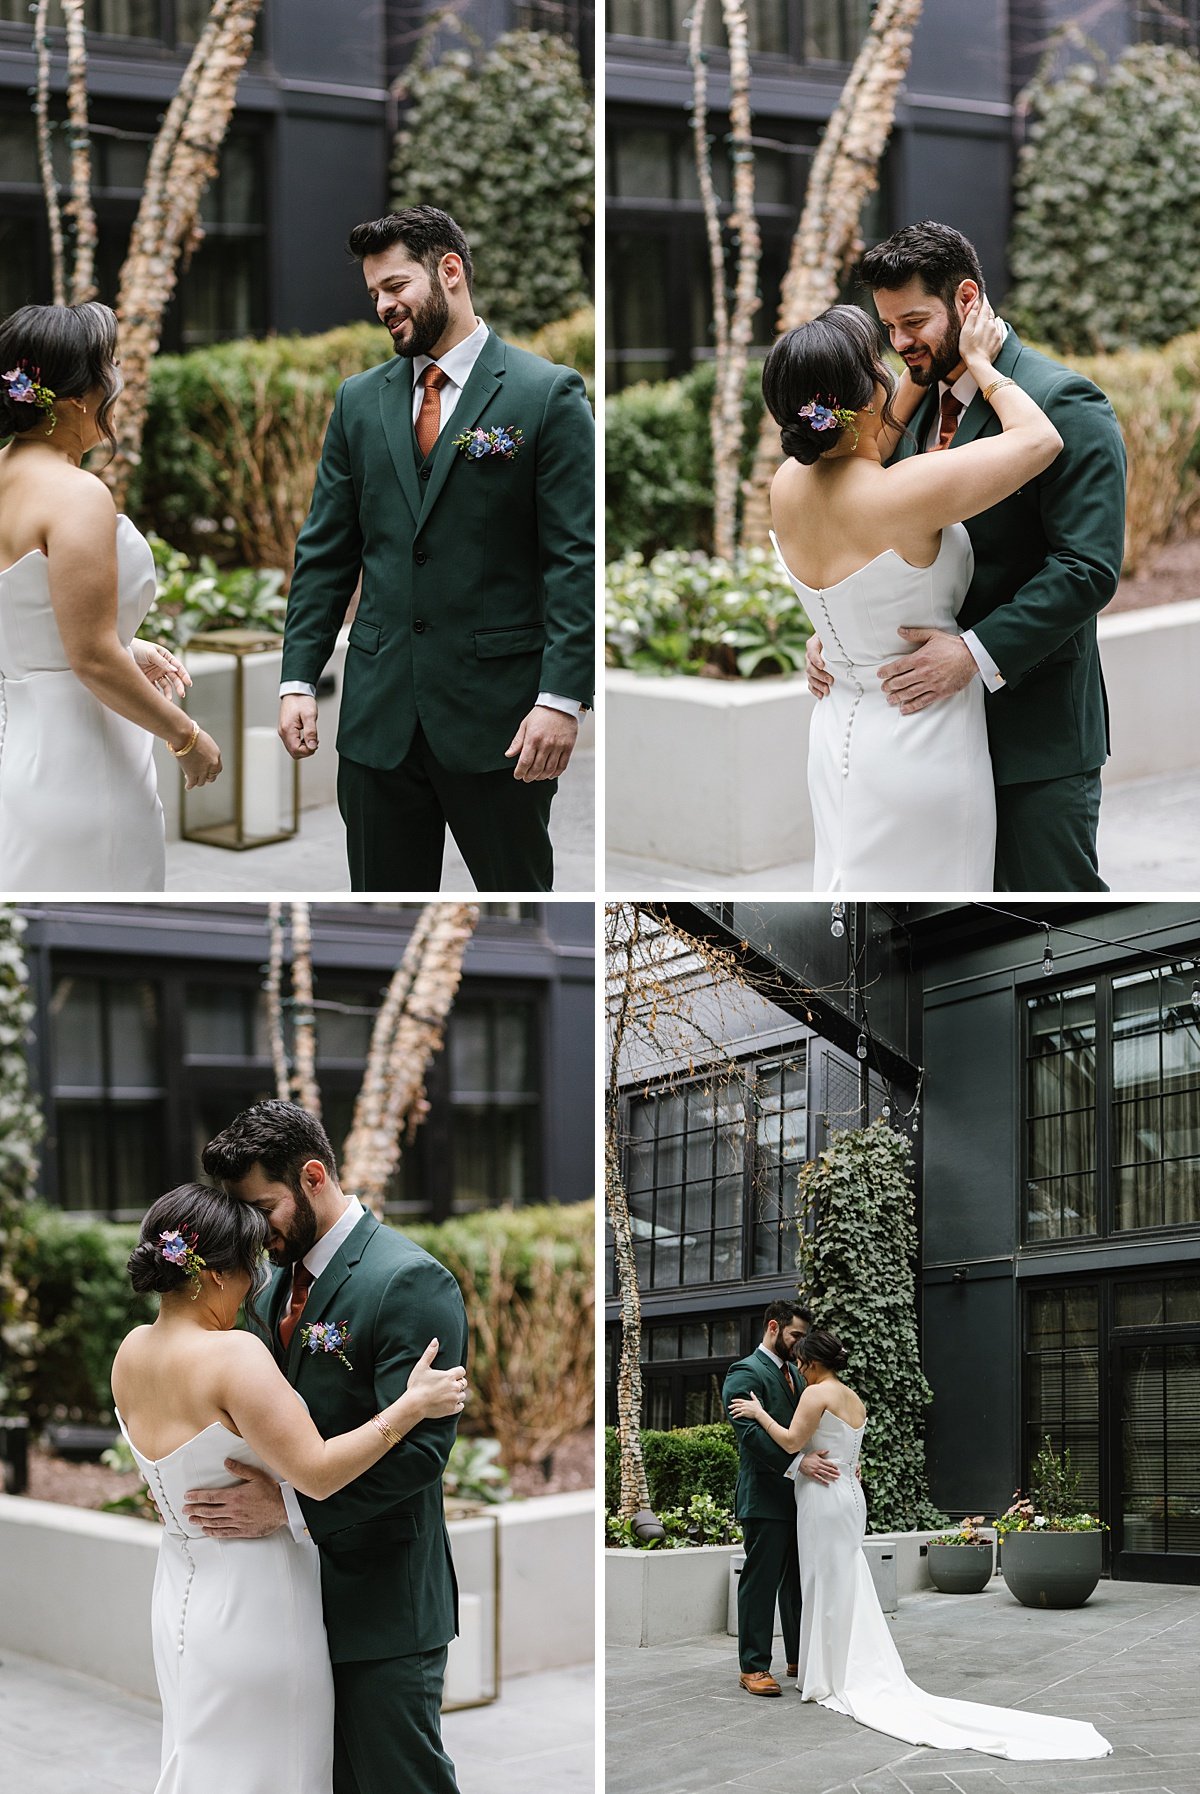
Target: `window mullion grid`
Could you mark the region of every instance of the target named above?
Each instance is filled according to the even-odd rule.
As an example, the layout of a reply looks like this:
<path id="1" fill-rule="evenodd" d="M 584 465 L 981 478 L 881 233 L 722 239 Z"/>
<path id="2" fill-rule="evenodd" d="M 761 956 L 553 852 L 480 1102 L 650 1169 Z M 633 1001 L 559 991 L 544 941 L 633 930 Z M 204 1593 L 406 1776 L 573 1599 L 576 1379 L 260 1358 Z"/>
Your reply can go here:
<path id="1" fill-rule="evenodd" d="M 759 1199 L 761 1191 L 761 1169 L 758 1163 L 758 1078 L 756 1068 L 751 1064 L 743 1081 L 744 1095 L 742 1190 L 742 1211 L 743 1215 L 741 1276 L 746 1277 L 755 1273 L 757 1264 L 757 1239 Z"/>
<path id="2" fill-rule="evenodd" d="M 1102 1239 L 1110 1237 L 1116 1228 L 1115 1199 L 1115 1181 L 1113 1176 L 1114 1134 L 1113 1104 L 1114 1100 L 1113 1060 L 1114 1054 L 1112 976 L 1104 975 L 1095 980 L 1095 1056 L 1096 1082 L 1095 1159 L 1097 1236 Z"/>

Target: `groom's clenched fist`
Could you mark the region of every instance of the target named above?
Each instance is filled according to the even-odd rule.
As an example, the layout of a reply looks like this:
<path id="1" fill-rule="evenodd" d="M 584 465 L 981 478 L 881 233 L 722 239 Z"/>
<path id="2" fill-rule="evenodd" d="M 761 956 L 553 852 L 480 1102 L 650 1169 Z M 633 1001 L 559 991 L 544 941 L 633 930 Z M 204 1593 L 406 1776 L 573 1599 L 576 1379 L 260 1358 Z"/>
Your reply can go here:
<path id="1" fill-rule="evenodd" d="M 317 706 L 315 698 L 300 694 L 292 693 L 281 697 L 278 733 L 292 759 L 310 757 L 318 749 Z"/>
<path id="2" fill-rule="evenodd" d="M 560 776 L 567 766 L 578 735 L 578 720 L 563 711 L 540 705 L 534 707 L 523 720 L 506 753 L 507 758 L 518 757 L 513 777 L 523 782 L 554 779 Z"/>

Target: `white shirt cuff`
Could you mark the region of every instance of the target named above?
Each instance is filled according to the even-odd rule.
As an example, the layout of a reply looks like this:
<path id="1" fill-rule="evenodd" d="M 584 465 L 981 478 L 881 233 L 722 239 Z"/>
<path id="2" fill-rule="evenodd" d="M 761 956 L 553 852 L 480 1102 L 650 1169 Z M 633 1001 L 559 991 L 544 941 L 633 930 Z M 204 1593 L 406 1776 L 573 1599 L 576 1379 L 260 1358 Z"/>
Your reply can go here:
<path id="1" fill-rule="evenodd" d="M 287 1514 L 288 1524 L 296 1543 L 304 1543 L 309 1537 L 308 1529 L 303 1517 L 295 1490 L 290 1484 L 283 1482 L 280 1486 Z"/>
<path id="2" fill-rule="evenodd" d="M 289 681 L 281 683 L 278 694 L 280 698 L 286 695 L 304 695 L 310 697 L 316 697 L 316 687 L 310 683 L 299 681 Z"/>
<path id="3" fill-rule="evenodd" d="M 1005 681 L 997 665 L 972 630 L 963 631 L 961 639 L 968 649 L 976 663 L 987 690 L 996 691 L 1004 687 Z"/>
<path id="4" fill-rule="evenodd" d="M 583 706 L 576 700 L 546 692 L 538 692 L 535 702 L 537 706 L 555 709 L 571 716 L 578 720 L 583 712 Z"/>

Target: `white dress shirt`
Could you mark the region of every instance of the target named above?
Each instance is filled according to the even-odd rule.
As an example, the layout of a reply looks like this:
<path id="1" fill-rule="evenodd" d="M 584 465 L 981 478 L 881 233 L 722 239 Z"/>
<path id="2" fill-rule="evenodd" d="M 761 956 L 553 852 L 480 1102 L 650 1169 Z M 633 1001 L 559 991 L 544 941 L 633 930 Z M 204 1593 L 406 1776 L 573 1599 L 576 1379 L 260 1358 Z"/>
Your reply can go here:
<path id="1" fill-rule="evenodd" d="M 440 405 L 439 439 L 451 418 L 467 381 L 486 343 L 489 332 L 485 323 L 477 318 L 475 329 L 441 356 L 436 363 L 447 378 L 439 391 Z M 423 378 L 426 369 L 435 364 L 430 356 L 421 353 L 413 358 L 412 414 L 414 427 L 424 397 Z M 535 701 L 536 705 L 558 710 L 579 720 L 584 707 L 576 700 L 540 690 Z M 279 696 L 294 694 L 315 696 L 315 687 L 307 682 L 289 681 L 280 684 Z"/>
<path id="2" fill-rule="evenodd" d="M 943 380 L 938 383 L 938 402 L 925 446 L 926 452 L 935 447 L 940 433 L 941 420 L 940 411 L 942 397 L 948 389 L 961 405 L 960 420 L 981 389 L 970 371 L 965 372 L 949 386 Z M 1006 682 L 997 665 L 973 630 L 964 630 L 961 639 L 974 659 L 986 689 L 990 692 L 1001 690 Z M 1009 328 L 1004 325 L 1006 336 Z"/>
<path id="3" fill-rule="evenodd" d="M 356 1195 L 350 1194 L 347 1199 L 347 1206 L 340 1217 L 326 1233 L 322 1235 L 301 1261 L 315 1281 L 329 1264 L 366 1211 Z M 295 1539 L 302 1543 L 309 1535 L 293 1486 L 285 1482 L 280 1485 L 285 1505 L 289 1527 Z"/>

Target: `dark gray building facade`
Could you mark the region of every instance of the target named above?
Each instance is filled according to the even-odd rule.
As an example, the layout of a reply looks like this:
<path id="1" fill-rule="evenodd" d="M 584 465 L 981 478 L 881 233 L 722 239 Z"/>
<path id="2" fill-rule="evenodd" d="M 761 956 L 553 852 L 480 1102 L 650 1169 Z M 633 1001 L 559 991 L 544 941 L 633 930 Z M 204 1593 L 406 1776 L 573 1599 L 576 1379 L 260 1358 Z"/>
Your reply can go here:
<path id="1" fill-rule="evenodd" d="M 61 904 L 22 905 L 28 924 L 25 946 L 36 1009 L 32 1051 L 33 1078 L 46 1121 L 39 1189 L 45 1199 L 72 1212 L 136 1221 L 158 1194 L 197 1175 L 202 1144 L 246 1105 L 274 1094 L 264 981 L 269 942 L 265 903 Z M 427 1072 L 429 1114 L 404 1152 L 386 1204 L 391 1219 L 439 1220 L 477 1208 L 591 1199 L 594 1188 L 594 918 L 591 904 L 483 904 L 441 1051 Z M 365 1064 L 374 1014 L 411 933 L 419 905 L 326 903 L 311 905 L 319 1083 L 323 1118 L 336 1152 L 345 1140 Z"/>
<path id="2" fill-rule="evenodd" d="M 909 221 L 934 216 L 961 229 L 975 242 L 994 298 L 1004 298 L 1014 155 L 1020 124 L 1015 101 L 1064 24 L 1078 19 L 1090 40 L 1111 56 L 1135 41 L 1200 44 L 1198 0 L 1173 0 L 1166 6 L 1131 0 L 1084 6 L 1081 0 L 996 0 L 995 4 L 964 6 L 960 0 L 925 0 L 880 182 L 861 225 L 868 245 Z M 607 94 L 608 372 L 610 388 L 682 375 L 711 354 L 711 282 L 691 136 L 692 75 L 687 62 L 687 6 L 683 0 L 607 0 Z M 871 10 L 870 0 L 749 0 L 757 212 L 762 236 L 761 294 L 754 339 L 764 346 L 773 338 L 779 290 L 813 155 L 862 40 Z M 707 0 L 710 126 L 717 191 L 728 200 L 728 62 L 718 0 Z"/>
<path id="3" fill-rule="evenodd" d="M 764 1301 L 795 1290 L 796 1172 L 835 1128 L 890 1114 L 912 1139 L 920 1242 L 919 1293 L 923 1364 L 935 1395 L 925 1431 L 932 1498 L 951 1514 L 1004 1510 L 1044 1437 L 1072 1452 L 1087 1503 L 1108 1522 L 1112 1574 L 1143 1579 L 1200 1580 L 1200 907 L 1183 904 L 1058 905 L 1013 917 L 986 905 L 852 905 L 837 919 L 828 904 L 672 906 L 680 921 L 738 949 L 751 973 L 793 982 L 790 999 L 773 988 L 771 1021 L 735 1048 L 746 1069 L 742 1089 L 725 1094 L 723 1115 L 665 1089 L 658 1114 L 653 1080 L 631 1079 L 626 1098 L 627 1176 L 637 1232 L 646 1334 L 643 1350 L 646 1423 L 673 1426 L 719 1418 L 719 1383 L 729 1362 L 754 1344 Z M 698 1228 L 707 1204 L 725 1249 L 705 1259 Z M 680 1254 L 671 1251 L 675 1164 L 679 1164 Z M 645 1137 L 656 1137 L 656 1157 L 638 1153 Z M 610 1349 L 620 1321 L 610 1305 Z"/>

